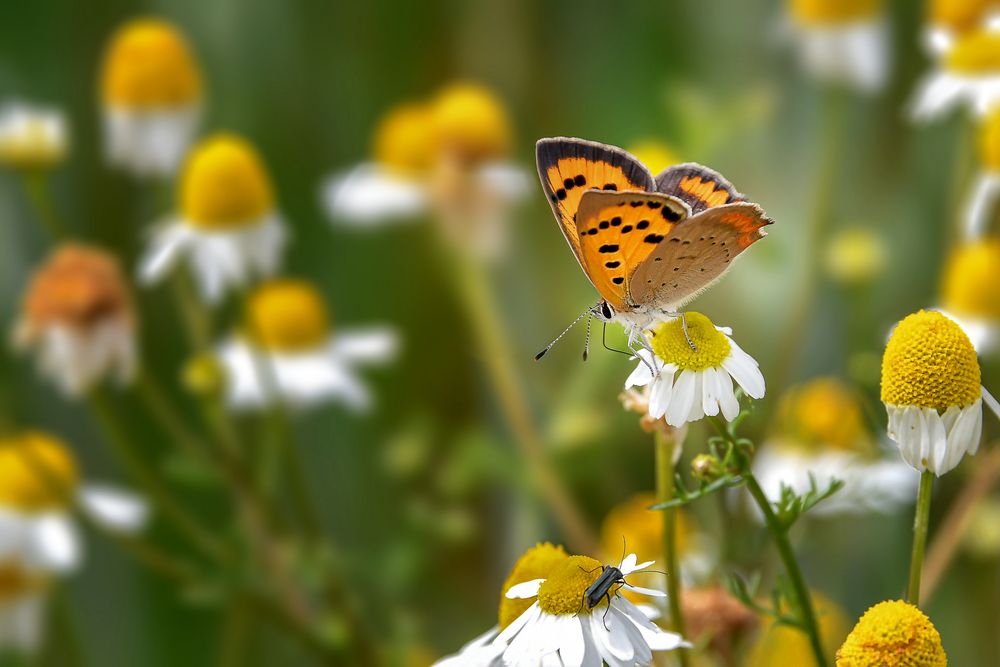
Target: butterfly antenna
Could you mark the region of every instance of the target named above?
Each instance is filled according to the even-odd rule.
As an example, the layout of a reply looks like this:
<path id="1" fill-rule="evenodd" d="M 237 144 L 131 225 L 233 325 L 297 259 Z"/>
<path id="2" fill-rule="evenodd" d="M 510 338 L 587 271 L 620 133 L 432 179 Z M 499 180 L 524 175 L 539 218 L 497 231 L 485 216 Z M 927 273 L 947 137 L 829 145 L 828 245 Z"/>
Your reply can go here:
<path id="1" fill-rule="evenodd" d="M 583 353 L 583 361 L 587 360 L 589 356 L 589 345 L 590 341 L 592 320 L 592 315 L 587 320 L 587 326 L 585 342 L 585 347 Z"/>
<path id="2" fill-rule="evenodd" d="M 590 313 L 589 309 L 574 320 L 554 339 L 543 349 L 534 356 L 535 361 L 539 360 L 563 337 L 584 317 Z"/>

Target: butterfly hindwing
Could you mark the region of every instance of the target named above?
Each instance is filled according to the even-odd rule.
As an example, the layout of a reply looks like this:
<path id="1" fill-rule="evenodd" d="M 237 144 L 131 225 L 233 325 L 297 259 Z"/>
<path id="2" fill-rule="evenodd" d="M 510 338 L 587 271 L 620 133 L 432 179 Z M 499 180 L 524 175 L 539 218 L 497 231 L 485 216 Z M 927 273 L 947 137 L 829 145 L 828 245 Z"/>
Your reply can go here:
<path id="1" fill-rule="evenodd" d="M 603 144 L 574 138 L 557 137 L 538 140 L 536 147 L 536 159 L 539 176 L 545 193 L 565 237 L 582 266 L 581 249 L 577 233 L 576 217 L 583 193 L 593 189 L 605 191 L 653 191 L 654 179 L 646 167 L 624 150 Z"/>
<path id="2" fill-rule="evenodd" d="M 684 163 L 667 168 L 655 178 L 656 191 L 679 198 L 691 206 L 692 214 L 696 215 L 706 209 L 746 200 L 746 197 L 738 192 L 733 185 L 720 174 L 711 169 L 695 163 Z"/>
<path id="3" fill-rule="evenodd" d="M 581 195 L 574 234 L 581 248 L 581 264 L 599 293 L 617 310 L 626 310 L 630 307 L 629 280 L 635 270 L 689 213 L 688 206 L 676 198 L 656 193 L 603 191 L 591 190 Z"/>
<path id="4" fill-rule="evenodd" d="M 757 204 L 741 202 L 711 208 L 674 226 L 668 235 L 636 269 L 630 280 L 631 295 L 636 304 L 655 304 L 657 308 L 676 310 L 691 300 L 721 277 L 729 269 L 734 259 L 755 242 L 767 234 L 761 228 L 772 223 Z"/>

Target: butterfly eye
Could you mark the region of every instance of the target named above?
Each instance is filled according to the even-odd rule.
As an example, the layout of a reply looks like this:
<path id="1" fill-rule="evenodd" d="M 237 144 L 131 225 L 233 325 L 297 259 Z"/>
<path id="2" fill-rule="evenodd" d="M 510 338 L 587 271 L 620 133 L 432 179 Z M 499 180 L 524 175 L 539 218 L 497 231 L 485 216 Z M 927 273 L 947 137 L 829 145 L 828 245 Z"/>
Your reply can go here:
<path id="1" fill-rule="evenodd" d="M 614 317 L 614 313 L 610 305 L 605 301 L 601 305 L 601 314 L 605 320 L 610 320 Z"/>

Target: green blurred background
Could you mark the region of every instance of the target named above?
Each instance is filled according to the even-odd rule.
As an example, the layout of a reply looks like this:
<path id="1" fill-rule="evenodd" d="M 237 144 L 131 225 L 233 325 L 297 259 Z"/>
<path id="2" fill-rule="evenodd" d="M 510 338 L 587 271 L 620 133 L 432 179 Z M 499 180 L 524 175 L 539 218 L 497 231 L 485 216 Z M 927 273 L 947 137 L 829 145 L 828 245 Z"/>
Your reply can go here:
<path id="1" fill-rule="evenodd" d="M 443 656 L 495 623 L 498 588 L 515 557 L 537 539 L 563 540 L 534 497 L 482 369 L 483 359 L 427 224 L 391 226 L 363 233 L 329 225 L 318 198 L 323 177 L 369 157 L 372 130 L 385 109 L 457 79 L 490 85 L 508 106 L 516 135 L 515 160 L 532 170 L 534 140 L 565 134 L 625 146 L 650 138 L 666 143 L 683 159 L 711 164 L 764 207 L 776 223 L 721 284 L 693 306 L 733 329 L 741 346 L 761 362 L 766 378 L 837 374 L 863 388 L 880 431 L 885 420 L 877 397 L 879 356 L 890 325 L 909 312 L 936 303 L 939 270 L 954 231 L 959 200 L 974 165 L 967 122 L 959 116 L 921 128 L 908 123 L 903 109 L 927 63 L 918 46 L 921 3 L 899 0 L 890 4 L 894 66 L 889 88 L 872 97 L 827 88 L 801 75 L 777 34 L 783 4 L 768 0 L 716 3 L 691 0 L 613 5 L 586 1 L 371 2 L 101 2 L 6 3 L 0 11 L 0 99 L 23 98 L 63 107 L 71 122 L 69 162 L 55 174 L 56 200 L 76 235 L 114 249 L 132 268 L 150 223 L 165 211 L 152 190 L 103 165 L 96 79 L 105 40 L 122 21 L 147 13 L 170 19 L 184 30 L 203 66 L 207 90 L 205 130 L 232 129 L 256 143 L 269 165 L 283 210 L 294 231 L 285 272 L 315 281 L 326 295 L 336 326 L 386 322 L 399 327 L 405 345 L 399 362 L 369 375 L 377 394 L 377 411 L 364 418 L 335 407 L 307 412 L 295 424 L 326 531 L 343 556 L 343 573 L 374 637 L 398 656 Z M 513 219 L 511 253 L 490 272 L 524 394 L 543 432 L 552 460 L 595 529 L 608 509 L 637 491 L 652 489 L 651 441 L 616 399 L 632 363 L 599 347 L 581 364 L 582 331 L 573 332 L 540 364 L 533 354 L 595 299 L 559 232 L 535 181 L 532 194 Z M 71 608 L 91 665 L 215 665 L 221 626 L 219 612 L 146 573 L 97 535 L 88 535 L 87 566 L 69 583 Z M 794 535 L 809 581 L 856 617 L 872 603 L 902 594 L 909 553 L 911 509 L 897 513 L 811 522 Z M 998 560 L 960 557 L 929 609 L 954 665 L 1000 664 Z M 817 256 L 805 238 L 820 187 L 831 188 L 830 230 L 859 225 L 876 232 L 889 252 L 884 270 L 869 283 L 848 289 L 822 276 L 794 348 L 787 347 L 796 296 Z M 89 479 L 123 480 L 86 412 L 37 379 L 30 360 L 3 354 L 1 400 L 9 419 L 58 433 L 74 446 Z M 0 297 L 6 326 L 13 321 L 26 280 L 48 247 L 15 177 L 0 175 Z M 178 372 L 187 355 L 167 293 L 156 288 L 139 292 L 145 359 L 182 402 Z M 754 525 L 739 521 L 728 563 L 741 571 L 774 569 L 772 547 Z M 305 658 L 266 627 L 253 637 L 253 664 L 297 664 Z M 844 123 L 837 167 L 821 187 L 824 132 L 834 115 Z M 210 489 L 180 482 L 177 487 L 209 517 L 220 514 L 221 499 Z M 163 457 L 169 442 L 139 415 L 130 424 L 151 456 Z M 933 516 L 937 520 L 963 481 L 962 470 L 943 480 Z M 766 433 L 772 391 L 744 429 L 753 438 Z M 693 509 L 709 533 L 719 527 L 715 503 Z M 706 433 L 696 425 L 687 452 L 699 452 Z M 170 546 L 177 538 L 155 524 L 156 540 Z"/>

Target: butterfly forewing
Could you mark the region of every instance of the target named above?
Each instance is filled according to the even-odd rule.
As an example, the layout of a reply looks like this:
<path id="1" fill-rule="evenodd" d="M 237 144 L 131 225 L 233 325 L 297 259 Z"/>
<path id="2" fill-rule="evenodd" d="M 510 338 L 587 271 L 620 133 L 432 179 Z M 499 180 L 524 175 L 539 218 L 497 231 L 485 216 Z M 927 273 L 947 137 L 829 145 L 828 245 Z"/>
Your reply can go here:
<path id="1" fill-rule="evenodd" d="M 674 226 L 668 235 L 636 269 L 630 280 L 631 297 L 639 304 L 655 303 L 660 308 L 675 310 L 691 300 L 723 275 L 742 252 L 766 234 L 761 228 L 772 223 L 758 205 L 744 202 L 709 209 Z"/>
<path id="2" fill-rule="evenodd" d="M 615 147 L 584 140 L 558 137 L 539 140 L 536 145 L 536 162 L 542 186 L 564 234 L 578 260 L 583 265 L 576 221 L 579 204 L 584 193 L 592 189 L 607 191 L 651 191 L 655 188 L 652 175 L 646 167 L 625 151 Z"/>
<path id="3" fill-rule="evenodd" d="M 581 264 L 600 294 L 618 311 L 627 310 L 635 302 L 629 297 L 630 277 L 636 269 L 689 213 L 688 206 L 678 199 L 657 193 L 600 191 L 589 190 L 582 195 L 578 209 L 575 230 L 581 249 Z"/>
<path id="4" fill-rule="evenodd" d="M 691 207 L 692 215 L 696 215 L 707 209 L 746 200 L 745 196 L 741 194 L 720 173 L 696 163 L 684 163 L 667 168 L 655 178 L 656 191 L 681 199 Z"/>

